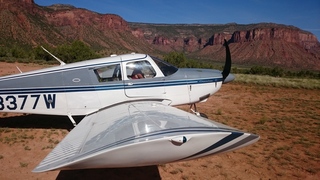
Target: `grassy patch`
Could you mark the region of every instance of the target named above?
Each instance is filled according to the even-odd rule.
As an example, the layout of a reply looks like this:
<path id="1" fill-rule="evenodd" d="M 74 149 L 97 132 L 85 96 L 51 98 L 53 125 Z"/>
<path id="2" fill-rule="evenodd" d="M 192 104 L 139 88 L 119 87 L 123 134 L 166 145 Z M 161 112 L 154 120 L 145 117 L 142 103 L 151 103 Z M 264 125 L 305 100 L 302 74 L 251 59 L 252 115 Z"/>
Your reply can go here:
<path id="1" fill-rule="evenodd" d="M 28 163 L 20 162 L 20 167 L 28 167 Z"/>
<path id="2" fill-rule="evenodd" d="M 294 88 L 313 89 L 320 89 L 320 79 L 316 79 L 298 78 L 284 78 L 268 76 L 260 75 L 237 74 L 236 74 L 235 82 L 243 83 L 248 84 L 267 85 L 267 86 L 280 87 Z"/>
<path id="3" fill-rule="evenodd" d="M 28 146 L 25 146 L 24 149 L 30 151 L 32 149 Z"/>
<path id="4" fill-rule="evenodd" d="M 35 138 L 34 135 L 29 135 L 27 134 L 28 130 L 26 129 L 20 129 L 16 131 L 12 131 L 11 129 L 7 128 L 1 128 L 0 130 L 0 134 L 5 136 L 1 138 L 0 137 L 1 142 L 5 143 L 6 144 L 12 145 L 16 143 L 25 142 L 27 142 L 27 140 L 33 140 Z M 3 133 L 5 134 L 2 134 Z"/>

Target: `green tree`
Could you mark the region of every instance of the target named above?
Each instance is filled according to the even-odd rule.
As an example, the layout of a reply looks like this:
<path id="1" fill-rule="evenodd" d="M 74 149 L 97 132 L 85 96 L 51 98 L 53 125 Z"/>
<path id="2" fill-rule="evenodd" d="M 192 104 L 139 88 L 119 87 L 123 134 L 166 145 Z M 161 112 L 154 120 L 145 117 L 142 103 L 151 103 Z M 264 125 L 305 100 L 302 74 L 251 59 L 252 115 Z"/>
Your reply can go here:
<path id="1" fill-rule="evenodd" d="M 213 65 L 206 63 L 202 63 L 195 60 L 189 59 L 187 59 L 184 53 L 180 52 L 170 52 L 164 56 L 164 60 L 178 67 L 183 68 L 203 68 L 212 69 L 213 67 Z"/>
<path id="2" fill-rule="evenodd" d="M 268 74 L 275 77 L 283 77 L 284 75 L 284 70 L 282 68 L 276 67 L 271 70 L 271 74 Z"/>
<path id="3" fill-rule="evenodd" d="M 77 40 L 70 44 L 65 44 L 58 46 L 55 48 L 50 48 L 48 45 L 44 47 L 46 49 L 64 62 L 69 63 L 85 60 L 101 57 L 99 55 L 92 50 L 91 50 L 89 46 L 82 42 Z M 47 61 L 55 59 L 51 56 L 51 55 L 46 52 L 39 46 L 35 48 L 34 47 L 33 52 L 35 59 L 43 59 Z"/>
<path id="4" fill-rule="evenodd" d="M 33 49 L 32 54 L 33 52 L 34 59 L 41 60 L 49 61 L 54 59 L 53 58 L 53 57 L 42 49 L 41 46 L 37 46 L 37 47 Z M 52 52 L 53 49 L 51 48 L 49 47 L 51 46 L 45 45 L 44 48 L 48 50 L 50 52 Z"/>
<path id="5" fill-rule="evenodd" d="M 84 60 L 91 59 L 99 57 L 94 51 L 90 49 L 90 47 L 81 41 L 74 41 L 71 45 L 71 50 L 70 54 L 74 61 L 79 61 Z"/>
<path id="6" fill-rule="evenodd" d="M 9 52 L 8 48 L 4 47 L 0 47 L 0 57 L 7 57 L 8 52 Z"/>
<path id="7" fill-rule="evenodd" d="M 12 57 L 19 58 L 27 58 L 28 56 L 28 55 L 24 49 L 18 46 L 15 46 L 11 49 L 11 53 Z"/>
<path id="8" fill-rule="evenodd" d="M 64 45 L 61 45 L 54 49 L 53 54 L 60 59 L 66 63 L 76 62 L 75 57 L 72 56 L 73 53 L 72 52 L 71 46 L 66 44 L 62 44 Z"/>
<path id="9" fill-rule="evenodd" d="M 171 52 L 169 53 L 164 56 L 164 60 L 178 67 L 187 67 L 187 60 L 184 54 L 182 53 L 175 52 Z"/>
<path id="10" fill-rule="evenodd" d="M 90 47 L 81 41 L 77 41 L 79 40 L 75 41 L 70 45 L 65 44 L 57 47 L 55 51 L 55 54 L 57 54 L 57 57 L 67 63 L 74 62 L 96 58 L 100 57 L 100 56 L 90 49 Z"/>
<path id="11" fill-rule="evenodd" d="M 259 66 L 255 66 L 251 67 L 248 73 L 251 74 L 262 74 L 260 75 L 264 74 L 265 71 L 263 67 Z"/>

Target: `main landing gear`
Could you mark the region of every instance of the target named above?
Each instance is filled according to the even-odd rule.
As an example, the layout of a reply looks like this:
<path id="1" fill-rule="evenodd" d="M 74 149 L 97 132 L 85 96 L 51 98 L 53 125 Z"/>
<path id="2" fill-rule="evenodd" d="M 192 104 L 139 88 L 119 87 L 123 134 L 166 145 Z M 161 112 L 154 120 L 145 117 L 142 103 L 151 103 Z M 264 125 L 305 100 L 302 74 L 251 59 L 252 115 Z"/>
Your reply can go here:
<path id="1" fill-rule="evenodd" d="M 192 104 L 190 105 L 190 109 L 195 115 L 200 116 L 204 118 L 208 118 L 208 116 L 206 114 L 198 112 L 197 109 L 195 102 L 194 104 Z M 194 108 L 195 109 L 192 108 L 193 106 Z"/>

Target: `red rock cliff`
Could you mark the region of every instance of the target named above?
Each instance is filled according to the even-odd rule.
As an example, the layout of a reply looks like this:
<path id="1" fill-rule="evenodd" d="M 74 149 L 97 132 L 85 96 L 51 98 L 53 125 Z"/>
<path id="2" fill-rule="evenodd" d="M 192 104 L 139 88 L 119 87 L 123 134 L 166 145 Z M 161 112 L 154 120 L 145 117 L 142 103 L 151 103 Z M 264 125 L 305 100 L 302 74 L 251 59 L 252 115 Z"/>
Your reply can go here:
<path id="1" fill-rule="evenodd" d="M 47 44 L 56 45 L 64 43 L 67 41 L 82 40 L 88 44 L 100 47 L 110 47 L 111 43 L 115 47 L 119 47 L 124 46 L 130 49 L 135 49 L 124 41 L 120 42 L 117 38 L 124 36 L 119 34 L 130 34 L 130 29 L 126 21 L 118 15 L 110 14 L 101 14 L 78 8 L 68 5 L 54 5 L 46 7 L 39 6 L 32 0 L 0 0 L 0 7 L 1 15 L 0 20 L 1 24 L 0 33 L 4 34 L 13 40 L 18 41 L 24 44 L 28 44 L 37 45 L 46 43 Z M 0 41 L 6 42 L 7 37 L 0 37 Z"/>
<path id="2" fill-rule="evenodd" d="M 205 59 L 224 60 L 225 52 L 222 46 L 224 39 L 229 40 L 232 54 L 234 62 L 245 63 L 252 63 L 264 65 L 278 65 L 290 67 L 320 70 L 320 44 L 314 35 L 292 26 L 281 25 L 269 23 L 264 23 L 245 25 L 239 25 L 234 23 L 222 25 L 178 25 L 129 23 L 119 16 L 111 14 L 101 14 L 78 8 L 68 5 L 55 5 L 44 7 L 36 5 L 33 0 L 0 0 L 0 46 L 26 45 L 33 46 L 48 44 L 53 46 L 62 44 L 76 40 L 80 40 L 105 53 L 115 52 L 120 53 L 131 51 L 152 53 L 157 52 L 183 51 L 194 57 L 199 57 Z"/>
<path id="3" fill-rule="evenodd" d="M 287 42 L 300 44 L 302 46 L 306 49 L 310 49 L 315 47 L 319 45 L 316 36 L 310 33 L 307 33 L 298 29 L 294 28 L 257 28 L 259 29 L 254 29 L 246 31 L 237 31 L 233 33 L 231 40 L 231 42 L 237 43 L 254 41 L 257 40 L 282 40 Z"/>

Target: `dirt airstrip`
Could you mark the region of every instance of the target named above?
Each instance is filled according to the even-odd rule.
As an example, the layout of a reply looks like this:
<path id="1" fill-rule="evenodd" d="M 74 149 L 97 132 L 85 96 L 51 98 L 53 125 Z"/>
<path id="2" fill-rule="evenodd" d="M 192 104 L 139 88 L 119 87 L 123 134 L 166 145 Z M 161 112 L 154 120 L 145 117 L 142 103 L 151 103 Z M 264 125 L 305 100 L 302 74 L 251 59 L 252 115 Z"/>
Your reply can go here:
<path id="1" fill-rule="evenodd" d="M 231 152 L 190 161 L 179 162 L 154 166 L 133 168 L 99 169 L 63 171 L 55 171 L 43 173 L 31 173 L 34 168 L 63 138 L 72 126 L 67 117 L 59 117 L 4 113 L 0 113 L 0 179 L 320 179 L 320 90 L 314 90 L 279 88 L 244 84 L 231 83 L 223 86 L 220 91 L 213 96 L 206 102 L 198 105 L 199 110 L 208 115 L 209 119 L 217 121 L 242 130 L 258 134 L 262 137 L 256 144 Z M 40 65 L 26 64 L 0 63 L 0 76 L 18 73 L 17 66 L 24 72 L 45 67 Z M 189 106 L 178 107 L 187 110 Z"/>

